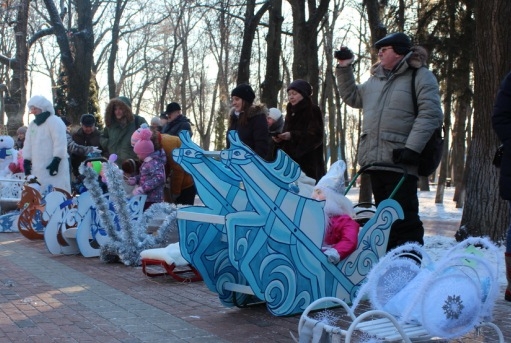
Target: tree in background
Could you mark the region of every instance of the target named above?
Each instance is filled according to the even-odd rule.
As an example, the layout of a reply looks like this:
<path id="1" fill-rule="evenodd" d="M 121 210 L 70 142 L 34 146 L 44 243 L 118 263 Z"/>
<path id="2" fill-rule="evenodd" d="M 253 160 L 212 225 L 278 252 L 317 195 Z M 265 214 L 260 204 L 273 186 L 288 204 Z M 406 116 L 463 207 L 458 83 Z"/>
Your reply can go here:
<path id="1" fill-rule="evenodd" d="M 468 151 L 465 173 L 466 187 L 466 197 L 461 222 L 461 227 L 457 234 L 457 239 L 462 239 L 465 235 L 478 236 L 487 236 L 496 241 L 504 240 L 504 230 L 509 224 L 509 213 L 507 203 L 500 199 L 498 191 L 498 172 L 491 162 L 496 149 L 499 143 L 491 125 L 491 115 L 496 94 L 501 81 L 510 70 L 511 54 L 511 32 L 508 28 L 509 19 L 511 15 L 511 2 L 507 0 L 489 0 L 485 1 L 476 1 L 474 5 L 475 23 L 474 94 L 474 126 L 478 129 L 473 131 L 470 145 Z"/>
<path id="2" fill-rule="evenodd" d="M 266 37 L 267 49 L 266 68 L 264 80 L 261 84 L 261 102 L 267 105 L 268 108 L 275 107 L 279 107 L 278 95 L 283 86 L 282 75 L 280 64 L 282 46 L 281 48 L 282 24 L 284 19 L 282 16 L 282 0 L 271 0 L 271 6 L 268 10 L 268 33 Z"/>
<path id="3" fill-rule="evenodd" d="M 93 14 L 97 8 L 97 4 L 93 5 L 90 0 L 82 0 L 74 2 L 77 17 L 75 26 L 71 29 L 66 29 L 62 21 L 63 13 L 60 14 L 53 0 L 44 0 L 51 24 L 60 50 L 60 57 L 62 65 L 67 77 L 68 90 L 66 102 L 67 108 L 67 119 L 74 123 L 77 123 L 82 114 L 88 112 L 89 88 L 93 61 L 94 45 Z"/>
<path id="4" fill-rule="evenodd" d="M 8 120 L 7 127 L 10 134 L 14 135 L 18 127 L 23 126 L 23 115 L 25 111 L 27 92 L 28 69 L 27 66 L 29 55 L 29 48 L 33 41 L 28 39 L 27 27 L 28 23 L 29 4 L 30 0 L 21 0 L 18 2 L 13 2 L 6 5 L 4 18 L 12 18 L 12 20 L 7 20 L 7 24 L 12 27 L 15 42 L 11 57 L 0 53 L 0 64 L 7 66 L 7 70 L 12 72 L 9 84 L 9 95 L 5 100 L 5 109 Z"/>
<path id="5" fill-rule="evenodd" d="M 315 1 L 291 0 L 287 0 L 291 6 L 293 21 L 292 25 L 293 29 L 293 64 L 292 68 L 293 74 L 293 79 L 303 79 L 309 82 L 313 88 L 313 101 L 318 104 L 319 77 L 319 60 L 318 53 L 319 49 L 318 45 L 319 27 L 324 17 L 327 12 L 330 0 L 320 0 L 318 5 Z"/>

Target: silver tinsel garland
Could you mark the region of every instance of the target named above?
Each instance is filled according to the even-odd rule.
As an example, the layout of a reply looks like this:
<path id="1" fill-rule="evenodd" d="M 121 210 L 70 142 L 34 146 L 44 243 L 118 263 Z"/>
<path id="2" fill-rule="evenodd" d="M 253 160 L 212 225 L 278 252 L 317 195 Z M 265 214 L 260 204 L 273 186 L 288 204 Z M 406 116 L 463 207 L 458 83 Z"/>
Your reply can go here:
<path id="1" fill-rule="evenodd" d="M 154 204 L 144 212 L 144 216 L 136 222 L 131 220 L 126 193 L 124 189 L 122 171 L 112 162 L 103 162 L 102 169 L 109 191 L 109 201 L 112 202 L 119 220 L 120 231 L 117 230 L 113 217 L 110 213 L 109 206 L 99 184 L 98 175 L 91 167 L 82 165 L 81 172 L 85 177 L 84 183 L 91 195 L 99 215 L 100 220 L 106 231 L 111 241 L 101 247 L 100 255 L 101 261 L 112 262 L 118 259 L 126 265 L 131 266 L 140 266 L 140 252 L 147 249 L 163 247 L 169 244 L 173 232 L 177 231 L 177 209 L 175 205 L 166 203 L 160 203 Z M 164 215 L 165 219 L 155 234 L 153 235 L 147 233 L 147 222 L 157 215 Z M 143 206 L 142 202 L 139 206 Z"/>

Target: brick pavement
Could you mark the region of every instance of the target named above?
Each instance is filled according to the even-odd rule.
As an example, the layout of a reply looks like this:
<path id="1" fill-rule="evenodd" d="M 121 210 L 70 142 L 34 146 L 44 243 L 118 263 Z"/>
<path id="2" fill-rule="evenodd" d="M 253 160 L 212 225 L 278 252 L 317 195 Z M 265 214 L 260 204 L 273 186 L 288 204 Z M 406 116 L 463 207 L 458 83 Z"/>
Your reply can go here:
<path id="1" fill-rule="evenodd" d="M 0 342 L 122 342 L 126 343 L 153 342 L 292 342 L 289 332 L 296 333 L 299 316 L 285 317 L 273 317 L 262 304 L 243 309 L 223 307 L 215 294 L 209 291 L 202 282 L 194 283 L 180 283 L 169 277 L 148 278 L 142 272 L 140 267 L 127 267 L 121 264 L 105 264 L 94 258 L 85 258 L 81 256 L 55 256 L 48 252 L 43 241 L 30 241 L 17 233 L 1 233 L 0 241 Z M 511 342 L 511 303 L 499 299 L 495 311 L 495 323 L 502 329 L 507 340 Z M 469 335 L 458 341 L 469 343 L 494 342 L 496 338 L 484 332 L 481 336 Z"/>

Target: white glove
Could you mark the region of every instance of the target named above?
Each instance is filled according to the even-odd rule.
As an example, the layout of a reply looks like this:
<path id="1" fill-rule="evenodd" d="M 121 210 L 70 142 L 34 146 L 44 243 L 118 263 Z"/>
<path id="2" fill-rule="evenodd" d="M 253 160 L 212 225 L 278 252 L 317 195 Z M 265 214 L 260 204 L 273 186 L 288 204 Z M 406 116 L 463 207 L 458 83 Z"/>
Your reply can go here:
<path id="1" fill-rule="evenodd" d="M 94 153 L 101 154 L 102 152 L 102 150 L 96 147 L 93 147 L 92 153 Z"/>
<path id="2" fill-rule="evenodd" d="M 337 250 L 333 248 L 329 248 L 324 251 L 324 254 L 328 257 L 328 261 L 331 263 L 335 264 L 339 263 L 340 260 L 340 256 Z"/>

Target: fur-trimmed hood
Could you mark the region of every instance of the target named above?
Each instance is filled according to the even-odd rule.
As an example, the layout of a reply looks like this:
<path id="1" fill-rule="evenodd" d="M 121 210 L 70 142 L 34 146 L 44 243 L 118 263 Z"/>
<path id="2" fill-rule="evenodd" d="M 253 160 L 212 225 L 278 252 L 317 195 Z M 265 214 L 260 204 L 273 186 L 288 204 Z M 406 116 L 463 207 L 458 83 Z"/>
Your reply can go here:
<path id="1" fill-rule="evenodd" d="M 247 114 L 247 118 L 251 118 L 257 115 L 264 113 L 266 117 L 268 114 L 268 109 L 265 105 L 261 104 L 256 104 L 258 105 L 252 105 L 249 110 Z M 231 117 L 233 116 L 238 117 L 235 113 L 235 112 L 234 108 L 231 108 L 229 114 L 230 118 Z"/>
<path id="2" fill-rule="evenodd" d="M 105 125 L 106 127 L 110 127 L 113 123 L 118 122 L 115 116 L 114 111 L 116 107 L 121 107 L 125 114 L 126 122 L 129 123 L 134 121 L 134 115 L 131 109 L 125 102 L 118 98 L 113 98 L 115 99 L 111 99 L 106 108 L 104 117 Z"/>

